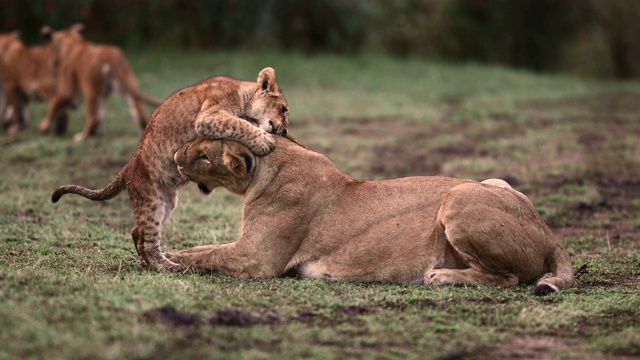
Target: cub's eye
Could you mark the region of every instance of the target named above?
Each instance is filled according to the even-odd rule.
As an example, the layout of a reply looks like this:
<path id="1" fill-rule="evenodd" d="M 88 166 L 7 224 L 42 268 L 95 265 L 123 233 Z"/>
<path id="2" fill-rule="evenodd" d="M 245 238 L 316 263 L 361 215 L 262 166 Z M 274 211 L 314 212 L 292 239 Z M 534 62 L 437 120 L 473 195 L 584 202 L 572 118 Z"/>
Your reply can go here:
<path id="1" fill-rule="evenodd" d="M 288 108 L 285 106 L 283 106 L 282 109 L 282 116 L 285 117 L 286 117 L 288 112 Z"/>

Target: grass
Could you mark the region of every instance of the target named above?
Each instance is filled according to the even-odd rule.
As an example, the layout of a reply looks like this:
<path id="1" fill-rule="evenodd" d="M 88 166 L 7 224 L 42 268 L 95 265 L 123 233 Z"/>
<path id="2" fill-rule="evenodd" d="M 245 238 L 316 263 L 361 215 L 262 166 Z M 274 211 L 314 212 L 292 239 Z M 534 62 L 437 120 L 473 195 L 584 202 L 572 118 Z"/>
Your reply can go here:
<path id="1" fill-rule="evenodd" d="M 452 287 L 432 288 L 394 284 L 370 284 L 291 278 L 246 281 L 217 275 L 169 274 L 150 271 L 138 262 L 129 233 L 135 222 L 125 194 L 102 204 L 71 196 L 54 205 L 48 197 L 60 184 L 75 183 L 99 189 L 112 179 L 136 148 L 140 134 L 119 97 L 110 98 L 106 109 L 105 136 L 80 143 L 71 142 L 71 134 L 80 130 L 85 117 L 81 110 L 73 112 L 70 132 L 66 137 L 40 136 L 35 129 L 46 108 L 43 104 L 30 105 L 31 127 L 13 140 L 1 134 L 0 221 L 0 358 L 341 358 L 445 358 L 449 359 L 528 358 L 598 358 L 640 355 L 640 236 L 640 85 L 636 82 L 607 82 L 521 72 L 491 67 L 369 57 L 307 57 L 295 54 L 189 53 L 179 56 L 157 50 L 129 54 L 144 91 L 159 98 L 212 75 L 221 74 L 252 80 L 264 66 L 274 66 L 291 106 L 291 133 L 311 148 L 328 156 L 344 171 L 359 179 L 438 174 L 481 180 L 490 177 L 502 177 L 527 194 L 571 254 L 575 268 L 590 264 L 572 289 L 544 298 L 532 297 L 530 285 L 504 289 L 485 287 Z M 192 185 L 181 191 L 180 204 L 164 230 L 166 250 L 236 240 L 240 224 L 241 199 L 222 190 L 203 198 Z"/>

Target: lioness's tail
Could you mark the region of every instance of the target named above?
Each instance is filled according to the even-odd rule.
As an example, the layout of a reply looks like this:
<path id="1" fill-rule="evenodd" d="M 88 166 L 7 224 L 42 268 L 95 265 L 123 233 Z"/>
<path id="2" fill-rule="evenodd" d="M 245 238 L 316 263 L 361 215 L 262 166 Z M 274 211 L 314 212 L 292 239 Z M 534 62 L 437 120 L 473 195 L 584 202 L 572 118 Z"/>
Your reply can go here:
<path id="1" fill-rule="evenodd" d="M 552 267 L 551 276 L 545 277 L 539 280 L 534 290 L 534 295 L 546 295 L 552 293 L 558 292 L 562 289 L 570 287 L 574 281 L 574 273 L 572 264 L 568 254 L 563 246 L 558 243 L 551 258 Z"/>
<path id="2" fill-rule="evenodd" d="M 65 185 L 61 186 L 54 191 L 51 197 L 52 202 L 55 203 L 65 194 L 70 193 L 80 195 L 91 200 L 100 201 L 109 200 L 117 195 L 126 188 L 126 184 L 121 173 L 119 173 L 115 179 L 104 188 L 100 190 L 94 190 L 76 185 Z"/>

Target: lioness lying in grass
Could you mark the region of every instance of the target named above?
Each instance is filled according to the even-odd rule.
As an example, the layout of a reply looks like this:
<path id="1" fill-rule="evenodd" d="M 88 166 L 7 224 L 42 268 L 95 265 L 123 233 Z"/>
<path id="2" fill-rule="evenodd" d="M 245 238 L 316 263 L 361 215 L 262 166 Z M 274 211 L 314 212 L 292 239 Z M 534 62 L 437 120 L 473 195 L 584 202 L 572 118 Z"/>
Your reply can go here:
<path id="1" fill-rule="evenodd" d="M 176 153 L 174 158 L 182 175 L 197 184 L 203 193 L 209 193 L 218 186 L 245 196 L 241 237 L 234 243 L 196 247 L 166 255 L 173 261 L 193 270 L 212 271 L 242 277 L 276 277 L 292 270 L 301 276 L 341 280 L 423 283 L 430 285 L 456 284 L 510 286 L 522 283 L 535 285 L 535 294 L 548 294 L 573 285 L 573 270 L 569 256 L 534 209 L 527 197 L 511 188 L 506 182 L 494 179 L 481 183 L 460 179 L 440 177 L 413 177 L 381 181 L 355 180 L 343 174 L 323 155 L 305 149 L 284 138 L 276 137 L 276 150 L 267 156 L 257 157 L 241 144 L 232 141 L 210 140 L 200 137 Z"/>

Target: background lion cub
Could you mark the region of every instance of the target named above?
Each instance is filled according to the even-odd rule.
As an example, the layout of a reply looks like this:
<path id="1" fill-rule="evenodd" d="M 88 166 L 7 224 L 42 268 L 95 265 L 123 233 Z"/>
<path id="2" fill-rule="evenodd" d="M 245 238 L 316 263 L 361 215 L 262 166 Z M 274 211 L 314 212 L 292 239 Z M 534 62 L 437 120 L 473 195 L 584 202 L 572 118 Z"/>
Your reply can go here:
<path id="1" fill-rule="evenodd" d="M 154 268 L 172 269 L 177 266 L 165 258 L 160 249 L 162 226 L 177 205 L 177 190 L 187 182 L 178 172 L 174 160 L 174 153 L 199 134 L 211 139 L 233 139 L 245 145 L 258 155 L 265 155 L 274 148 L 274 140 L 269 133 L 285 135 L 288 124 L 288 106 L 285 96 L 277 84 L 275 72 L 272 68 L 265 68 L 259 73 L 257 82 L 243 81 L 221 76 L 212 78 L 174 93 L 153 113 L 140 142 L 139 148 L 113 181 L 103 189 L 97 191 L 74 185 L 61 186 L 52 194 L 52 201 L 56 203 L 63 194 L 73 193 L 95 200 L 105 200 L 113 198 L 123 190 L 127 189 L 137 224 L 132 233 L 137 251 L 148 264 Z M 239 116 L 251 118 L 259 127 L 253 125 Z"/>
<path id="2" fill-rule="evenodd" d="M 51 99 L 54 95 L 56 87 L 56 72 L 54 52 L 52 46 L 28 46 L 23 43 L 18 32 L 0 33 L 0 88 L 0 97 L 4 93 L 4 102 L 0 101 L 0 119 L 8 128 L 8 134 L 14 134 L 27 127 L 28 117 L 26 111 L 26 105 L 31 100 L 45 101 Z M 56 122 L 67 124 L 64 116 Z M 56 132 L 61 132 L 62 128 L 56 128 Z"/>
<path id="3" fill-rule="evenodd" d="M 85 128 L 79 133 L 74 136 L 74 140 L 78 141 L 92 135 L 96 135 L 103 120 L 104 106 L 107 97 L 113 89 L 120 89 L 127 101 L 133 118 L 143 130 L 147 124 L 147 116 L 142 106 L 142 102 L 155 106 L 160 105 L 161 101 L 148 97 L 141 92 L 134 74 L 123 52 L 116 46 L 94 44 L 84 39 L 81 33 L 83 29 L 83 24 L 76 24 L 68 29 L 55 31 L 47 26 L 42 28 L 42 33 L 45 38 L 50 40 L 55 53 L 55 59 L 58 63 L 57 84 L 55 95 L 50 102 L 47 115 L 40 125 L 40 132 L 48 132 L 52 124 L 59 114 L 64 113 L 78 101 L 81 93 L 84 98 L 87 118 Z M 66 124 L 58 126 L 66 127 Z"/>

